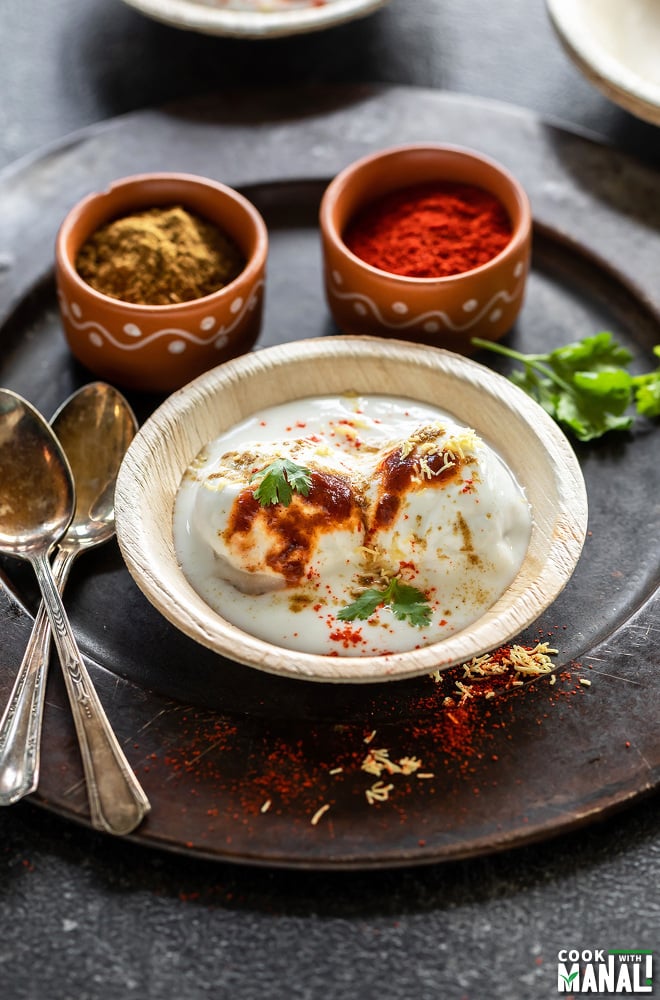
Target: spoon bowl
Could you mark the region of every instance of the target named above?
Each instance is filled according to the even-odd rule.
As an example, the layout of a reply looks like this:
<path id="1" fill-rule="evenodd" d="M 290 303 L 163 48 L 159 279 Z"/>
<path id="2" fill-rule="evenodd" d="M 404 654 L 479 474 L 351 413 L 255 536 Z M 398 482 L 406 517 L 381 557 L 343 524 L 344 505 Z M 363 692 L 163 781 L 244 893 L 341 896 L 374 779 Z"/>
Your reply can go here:
<path id="1" fill-rule="evenodd" d="M 115 388 L 103 382 L 94 382 L 83 387 L 66 400 L 53 417 L 52 427 L 65 453 L 72 471 L 76 495 L 75 511 L 65 537 L 60 541 L 59 549 L 76 547 L 82 550 L 99 544 L 115 535 L 114 508 L 114 491 L 117 474 L 124 455 L 137 430 L 136 418 L 126 400 Z"/>
<path id="2" fill-rule="evenodd" d="M 34 419 L 34 414 L 19 397 L 7 390 L 1 390 L 0 398 L 0 549 L 7 554 L 27 559 L 45 547 L 50 548 L 64 533 L 73 516 L 75 505 L 75 492 L 72 474 L 68 461 L 57 441 L 42 422 Z"/>

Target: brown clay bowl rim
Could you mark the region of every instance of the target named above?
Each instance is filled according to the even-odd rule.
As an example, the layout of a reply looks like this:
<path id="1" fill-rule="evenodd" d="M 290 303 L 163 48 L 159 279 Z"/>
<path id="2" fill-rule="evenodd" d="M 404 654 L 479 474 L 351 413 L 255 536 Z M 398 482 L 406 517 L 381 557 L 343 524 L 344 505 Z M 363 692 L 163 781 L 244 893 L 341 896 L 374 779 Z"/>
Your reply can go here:
<path id="1" fill-rule="evenodd" d="M 201 303 L 207 305 L 234 294 L 236 282 L 256 280 L 265 264 L 268 251 L 268 233 L 265 221 L 255 206 L 243 195 L 229 186 L 204 176 L 180 172 L 147 172 L 118 178 L 101 190 L 91 192 L 76 203 L 67 213 L 60 226 L 56 237 L 55 250 L 56 263 L 65 277 L 84 294 L 104 305 L 108 305 L 154 316 L 183 312 Z M 229 198 L 240 207 L 253 227 L 256 240 L 254 249 L 241 272 L 223 288 L 204 296 L 182 302 L 163 305 L 153 305 L 131 302 L 102 293 L 81 278 L 73 263 L 69 245 L 73 228 L 83 220 L 95 203 L 118 191 L 134 189 L 142 184 L 146 188 L 154 182 L 159 183 L 168 182 L 206 189 Z M 119 216 L 116 209 L 108 213 L 106 221 Z M 147 209 L 151 204 L 147 196 L 143 207 Z M 99 222 L 93 229 L 104 223 Z M 134 204 L 132 210 L 138 210 Z"/>
<path id="2" fill-rule="evenodd" d="M 449 286 L 483 274 L 507 257 L 519 250 L 531 233 L 532 217 L 530 201 L 522 184 L 507 168 L 489 156 L 459 145 L 431 143 L 415 143 L 388 147 L 366 155 L 346 166 L 331 180 L 322 197 L 319 212 L 321 230 L 337 249 L 361 268 L 381 278 L 385 276 L 397 284 L 404 286 L 421 287 L 434 285 Z M 519 208 L 519 217 L 516 223 L 512 219 L 513 233 L 507 245 L 496 255 L 481 265 L 453 275 L 421 278 L 399 274 L 375 267 L 353 253 L 346 245 L 335 222 L 336 208 L 354 177 L 376 161 L 399 157 L 420 152 L 449 153 L 461 158 L 482 164 L 501 176 L 508 184 Z M 400 185 L 394 185 L 391 190 L 407 187 L 405 181 Z"/>

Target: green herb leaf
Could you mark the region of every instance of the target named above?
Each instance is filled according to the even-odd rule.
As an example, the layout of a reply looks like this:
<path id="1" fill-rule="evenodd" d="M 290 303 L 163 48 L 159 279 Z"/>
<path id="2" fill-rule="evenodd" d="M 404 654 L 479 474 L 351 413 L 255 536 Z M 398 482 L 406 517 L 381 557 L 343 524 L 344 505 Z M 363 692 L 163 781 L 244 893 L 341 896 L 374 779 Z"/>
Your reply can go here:
<path id="1" fill-rule="evenodd" d="M 634 419 L 631 415 L 624 415 L 631 399 L 632 379 L 628 372 L 622 369 L 612 371 L 608 370 L 594 371 L 575 371 L 574 376 L 574 390 L 570 393 L 564 393 L 559 396 L 557 402 L 557 420 L 573 430 L 578 440 L 587 441 L 599 437 L 611 430 L 626 430 L 631 427 Z"/>
<path id="2" fill-rule="evenodd" d="M 269 465 L 252 476 L 250 482 L 262 479 L 259 485 L 253 494 L 263 507 L 280 503 L 284 506 L 290 505 L 294 490 L 304 496 L 308 495 L 312 483 L 310 470 L 297 464 L 291 460 L 278 458 Z"/>
<path id="3" fill-rule="evenodd" d="M 385 600 L 386 590 L 368 589 L 363 592 L 354 602 L 339 611 L 337 618 L 343 621 L 364 620 L 368 619 Z"/>
<path id="4" fill-rule="evenodd" d="M 632 376 L 625 367 L 632 359 L 630 352 L 615 341 L 610 332 L 602 332 L 543 354 L 525 354 L 499 344 L 477 338 L 471 339 L 474 345 L 508 357 L 522 365 L 522 370 L 514 370 L 510 376 L 511 380 L 533 398 L 557 421 L 582 441 L 590 441 L 610 431 L 630 429 L 634 421 L 634 415 L 625 412 L 634 401 L 638 413 L 649 417 L 660 416 L 660 368 L 646 375 Z M 660 357 L 660 345 L 653 350 Z"/>
<path id="5" fill-rule="evenodd" d="M 605 331 L 553 350 L 548 356 L 556 368 L 564 373 L 584 371 L 601 371 L 624 367 L 632 360 L 632 356 L 628 350 L 616 342 L 610 333 Z"/>
<path id="6" fill-rule="evenodd" d="M 425 594 L 418 589 L 394 579 L 389 586 L 390 593 L 389 598 L 389 605 L 396 618 L 400 620 L 407 620 L 413 625 L 420 627 L 426 626 L 431 622 L 432 613 Z"/>
<path id="7" fill-rule="evenodd" d="M 660 366 L 650 373 L 632 377 L 633 385 L 637 410 L 642 415 L 651 418 L 660 416 Z M 660 358 L 660 345 L 655 345 L 654 354 Z"/>
<path id="8" fill-rule="evenodd" d="M 351 604 L 341 610 L 337 616 L 340 621 L 367 620 L 381 605 L 389 607 L 398 620 L 407 620 L 412 625 L 419 627 L 427 626 L 431 622 L 432 612 L 425 594 L 418 589 L 393 578 L 384 589 L 373 588 L 366 590 Z"/>

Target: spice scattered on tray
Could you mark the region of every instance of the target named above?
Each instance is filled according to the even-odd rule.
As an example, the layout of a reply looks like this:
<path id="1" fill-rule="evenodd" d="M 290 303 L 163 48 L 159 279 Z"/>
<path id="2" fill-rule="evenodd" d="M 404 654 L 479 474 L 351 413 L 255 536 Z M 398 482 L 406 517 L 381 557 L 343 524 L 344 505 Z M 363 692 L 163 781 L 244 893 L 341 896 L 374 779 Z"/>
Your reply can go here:
<path id="1" fill-rule="evenodd" d="M 403 276 L 419 278 L 443 277 L 461 273 L 485 264 L 502 251 L 511 240 L 512 226 L 505 208 L 493 194 L 474 185 L 450 182 L 438 182 L 411 186 L 388 194 L 365 207 L 350 221 L 343 238 L 350 251 L 373 267 Z"/>
<path id="2" fill-rule="evenodd" d="M 550 647 L 548 642 L 540 642 L 530 649 L 519 644 L 501 647 L 495 651 L 472 659 L 462 665 L 464 678 L 454 682 L 463 700 L 474 695 L 476 688 L 471 687 L 474 682 L 487 681 L 505 677 L 508 684 L 518 685 L 520 676 L 535 677 L 552 672 L 554 665 L 551 656 L 557 654 L 558 650 Z M 496 693 L 496 687 L 481 687 L 481 693 L 487 697 Z M 442 672 L 437 672 L 431 676 L 436 682 L 440 682 L 443 676 Z M 470 681 L 470 686 L 466 685 L 465 680 Z"/>
<path id="3" fill-rule="evenodd" d="M 233 722 L 190 709 L 182 721 L 186 751 L 171 746 L 161 760 L 173 780 L 181 770 L 193 776 L 192 799 L 211 781 L 218 795 L 208 812 L 208 838 L 222 828 L 228 845 L 232 841 L 231 823 L 249 827 L 256 823 L 292 822 L 316 828 L 329 824 L 329 836 L 333 836 L 332 817 L 364 808 L 365 815 L 383 810 L 404 824 L 410 817 L 410 802 L 421 796 L 433 796 L 452 788 L 460 795 L 465 787 L 478 796 L 487 784 L 498 783 L 494 771 L 524 702 L 529 695 L 538 715 L 533 721 L 541 727 L 552 707 L 590 690 L 578 662 L 558 672 L 552 659 L 558 651 L 545 640 L 532 645 L 511 644 L 419 681 L 403 695 L 383 693 L 373 705 L 373 718 L 381 720 L 377 728 L 355 722 L 334 724 L 332 739 L 322 738 L 313 720 L 292 726 L 290 720 L 276 720 L 247 733 L 251 757 L 246 770 L 245 746 L 240 728 Z M 529 688 L 525 681 L 543 682 Z"/>
<path id="4" fill-rule="evenodd" d="M 326 803 L 315 812 L 310 821 L 313 826 L 317 825 L 320 820 L 325 813 L 330 810 L 330 804 Z"/>
<path id="5" fill-rule="evenodd" d="M 114 220 L 99 228 L 82 247 L 76 259 L 76 268 L 81 278 L 102 294 L 134 304 L 166 305 L 189 301 L 206 296 L 222 288 L 238 276 L 245 266 L 245 258 L 232 239 L 213 224 L 179 206 L 153 208 Z"/>

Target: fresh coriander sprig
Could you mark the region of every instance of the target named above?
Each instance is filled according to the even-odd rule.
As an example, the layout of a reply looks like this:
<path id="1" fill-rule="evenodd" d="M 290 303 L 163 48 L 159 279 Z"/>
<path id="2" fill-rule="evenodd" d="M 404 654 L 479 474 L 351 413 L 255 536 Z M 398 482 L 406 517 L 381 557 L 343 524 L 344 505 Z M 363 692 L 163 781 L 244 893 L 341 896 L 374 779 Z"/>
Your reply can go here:
<path id="1" fill-rule="evenodd" d="M 633 385 L 635 393 L 635 403 L 638 412 L 647 417 L 660 417 L 660 366 L 650 373 L 633 376 Z M 660 359 L 660 345 L 656 345 L 653 349 L 653 353 Z"/>
<path id="2" fill-rule="evenodd" d="M 625 367 L 632 359 L 630 352 L 616 342 L 610 332 L 602 332 L 545 353 L 525 354 L 500 344 L 472 337 L 473 345 L 511 358 L 523 366 L 522 371 L 515 370 L 508 377 L 541 405 L 556 421 L 574 433 L 578 440 L 587 441 L 597 438 L 612 430 L 628 430 L 635 419 L 627 410 L 634 402 L 637 413 L 650 417 L 660 416 L 660 368 L 647 374 L 634 376 Z M 660 358 L 660 344 L 653 349 Z"/>
<path id="3" fill-rule="evenodd" d="M 304 496 L 308 496 L 312 483 L 310 470 L 298 464 L 287 458 L 278 458 L 263 469 L 251 475 L 250 483 L 260 479 L 260 484 L 254 492 L 254 496 L 262 506 L 274 505 L 279 503 L 287 507 L 291 502 L 294 490 Z"/>
<path id="4" fill-rule="evenodd" d="M 366 590 L 351 604 L 340 610 L 337 616 L 341 621 L 366 620 L 382 605 L 389 606 L 396 618 L 400 620 L 408 620 L 411 625 L 422 627 L 426 626 L 431 622 L 432 611 L 425 594 L 418 589 L 393 578 L 384 589 L 371 588 Z"/>

